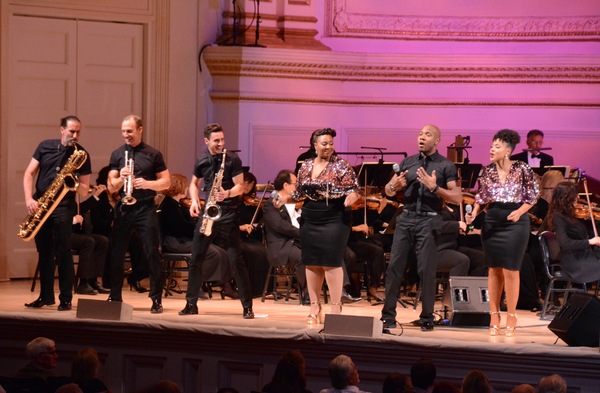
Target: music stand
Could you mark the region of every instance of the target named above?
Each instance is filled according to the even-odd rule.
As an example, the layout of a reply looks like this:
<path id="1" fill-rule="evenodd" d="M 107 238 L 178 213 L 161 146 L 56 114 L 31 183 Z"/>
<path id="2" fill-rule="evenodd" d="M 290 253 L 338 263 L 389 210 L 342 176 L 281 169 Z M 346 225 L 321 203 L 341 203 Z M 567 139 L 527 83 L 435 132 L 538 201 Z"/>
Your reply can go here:
<path id="1" fill-rule="evenodd" d="M 569 175 L 570 170 L 570 166 L 546 166 L 544 167 L 532 167 L 533 172 L 542 177 L 547 171 L 552 170 L 557 170 L 562 173 L 562 174 L 566 179 Z"/>
<path id="2" fill-rule="evenodd" d="M 456 164 L 457 171 L 459 168 L 461 172 L 462 184 L 460 184 L 461 190 L 470 190 L 474 188 L 478 177 L 482 167 L 482 164 Z"/>
<path id="3" fill-rule="evenodd" d="M 381 187 L 382 189 L 392 176 L 394 162 L 363 162 L 359 170 L 358 174 L 359 186 L 364 186 Z"/>

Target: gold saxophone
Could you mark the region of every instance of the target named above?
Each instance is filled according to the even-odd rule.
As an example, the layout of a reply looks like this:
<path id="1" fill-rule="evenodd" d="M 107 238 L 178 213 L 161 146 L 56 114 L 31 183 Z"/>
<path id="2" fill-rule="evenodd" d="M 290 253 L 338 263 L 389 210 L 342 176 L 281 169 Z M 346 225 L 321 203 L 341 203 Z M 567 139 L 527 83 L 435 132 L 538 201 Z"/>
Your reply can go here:
<path id="1" fill-rule="evenodd" d="M 223 149 L 223 153 L 222 162 L 219 170 L 215 176 L 210 193 L 207 198 L 200 228 L 199 233 L 207 236 L 211 236 L 213 222 L 218 220 L 221 216 L 221 209 L 217 203 L 216 193 L 220 190 L 222 183 L 225 165 L 226 149 Z"/>
<path id="2" fill-rule="evenodd" d="M 56 176 L 51 184 L 37 201 L 39 206 L 36 211 L 27 216 L 19 227 L 18 236 L 26 242 L 34 238 L 44 223 L 56 208 L 67 192 L 77 190 L 79 183 L 74 173 L 78 169 L 84 164 L 87 158 L 87 153 L 83 150 L 79 150 L 75 144 L 75 149 L 65 164 Z"/>

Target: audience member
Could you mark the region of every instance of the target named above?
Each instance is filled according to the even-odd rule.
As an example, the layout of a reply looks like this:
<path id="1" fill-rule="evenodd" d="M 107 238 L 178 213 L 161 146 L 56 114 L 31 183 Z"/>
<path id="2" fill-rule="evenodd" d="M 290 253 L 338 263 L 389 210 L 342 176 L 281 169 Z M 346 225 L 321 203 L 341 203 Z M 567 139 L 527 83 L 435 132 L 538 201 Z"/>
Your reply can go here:
<path id="1" fill-rule="evenodd" d="M 74 382 L 76 382 L 84 393 L 97 393 L 108 392 L 109 390 L 103 382 L 98 378 L 100 366 L 100 361 L 96 350 L 90 347 L 86 347 L 78 352 L 73 359 L 71 367 L 71 376 Z"/>
<path id="2" fill-rule="evenodd" d="M 411 382 L 409 377 L 403 374 L 399 373 L 392 373 L 387 375 L 383 382 L 382 393 L 408 393 L 412 392 L 412 387 Z"/>
<path id="3" fill-rule="evenodd" d="M 55 389 L 55 393 L 84 393 L 80 387 L 75 383 L 70 383 L 62 386 L 56 390 Z"/>
<path id="4" fill-rule="evenodd" d="M 136 391 L 139 393 L 182 393 L 182 392 L 178 385 L 173 382 L 169 380 L 161 380 L 143 389 Z"/>
<path id="5" fill-rule="evenodd" d="M 323 389 L 319 393 L 366 393 L 358 388 L 358 383 L 360 382 L 358 370 L 351 358 L 345 355 L 337 355 L 329 364 L 328 370 L 333 388 Z"/>
<path id="6" fill-rule="evenodd" d="M 556 374 L 552 374 L 552 375 L 542 378 L 539 382 L 537 386 L 537 393 L 567 393 L 567 386 L 566 382 L 560 375 Z"/>
<path id="7" fill-rule="evenodd" d="M 453 384 L 449 382 L 445 381 L 435 382 L 433 388 L 432 393 L 461 393 L 461 392 L 460 388 Z"/>
<path id="8" fill-rule="evenodd" d="M 484 372 L 477 370 L 471 370 L 464 378 L 462 384 L 462 393 L 492 393 L 492 388 L 488 379 Z"/>
<path id="9" fill-rule="evenodd" d="M 429 359 L 421 359 L 414 363 L 411 367 L 410 371 L 412 384 L 414 393 L 432 393 L 434 384 L 437 375 L 437 371 L 435 366 L 433 362 Z"/>
<path id="10" fill-rule="evenodd" d="M 528 384 L 521 384 L 512 389 L 510 393 L 536 393 L 536 390 L 532 385 Z"/>
<path id="11" fill-rule="evenodd" d="M 239 392 L 235 389 L 231 387 L 223 387 L 218 390 L 217 393 L 237 393 Z"/>
<path id="12" fill-rule="evenodd" d="M 53 340 L 43 337 L 38 337 L 31 341 L 26 346 L 26 354 L 29 360 L 27 365 L 16 372 L 15 376 L 22 378 L 34 378 L 39 377 L 44 379 L 48 377 L 55 376 L 54 370 L 57 365 L 57 361 L 59 357 L 56 350 L 55 343 Z"/>
<path id="13" fill-rule="evenodd" d="M 262 392 L 267 393 L 311 393 L 306 389 L 305 360 L 301 352 L 294 350 L 283 353 L 279 360 L 274 374 L 272 380 L 263 387 Z"/>

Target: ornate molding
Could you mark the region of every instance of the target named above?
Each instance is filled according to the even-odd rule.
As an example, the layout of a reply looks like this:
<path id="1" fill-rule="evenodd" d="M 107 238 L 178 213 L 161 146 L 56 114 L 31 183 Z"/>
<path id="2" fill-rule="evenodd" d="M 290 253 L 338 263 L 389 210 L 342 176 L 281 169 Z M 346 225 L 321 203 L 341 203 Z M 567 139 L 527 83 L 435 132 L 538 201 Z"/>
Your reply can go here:
<path id="1" fill-rule="evenodd" d="M 324 97 L 314 98 L 284 96 L 276 97 L 243 95 L 222 93 L 213 93 L 209 94 L 213 101 L 256 102 L 267 102 L 313 104 L 365 106 L 376 106 L 413 107 L 528 107 L 542 107 L 587 108 L 600 108 L 600 102 L 585 103 L 569 102 L 536 102 L 508 101 L 504 102 L 498 101 L 493 102 L 491 101 L 430 101 L 426 100 L 420 101 L 389 100 L 374 98 L 365 100 L 363 96 L 359 99 L 329 99 Z"/>
<path id="2" fill-rule="evenodd" d="M 379 38 L 411 40 L 449 40 L 482 41 L 537 41 L 541 40 L 552 41 L 596 41 L 600 39 L 600 16 L 574 17 L 446 17 L 410 16 L 358 13 L 348 12 L 347 0 L 328 0 L 329 4 L 325 23 L 327 36 L 338 37 Z"/>

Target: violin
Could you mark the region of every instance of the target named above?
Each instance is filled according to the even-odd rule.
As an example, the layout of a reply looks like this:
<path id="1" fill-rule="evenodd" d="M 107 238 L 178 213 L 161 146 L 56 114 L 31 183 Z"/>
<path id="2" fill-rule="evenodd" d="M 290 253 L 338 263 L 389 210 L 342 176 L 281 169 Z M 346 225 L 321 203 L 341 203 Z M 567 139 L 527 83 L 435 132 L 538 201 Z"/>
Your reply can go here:
<path id="1" fill-rule="evenodd" d="M 594 207 L 589 208 L 588 205 L 583 204 L 579 203 L 574 203 L 574 209 L 575 217 L 579 219 L 590 219 L 591 214 L 596 221 L 600 221 L 600 208 Z"/>
<path id="2" fill-rule="evenodd" d="M 192 203 L 192 199 L 188 197 L 184 197 L 179 200 L 179 204 L 180 206 L 185 208 L 188 209 L 191 207 Z"/>
<path id="3" fill-rule="evenodd" d="M 256 196 L 246 195 L 243 196 L 243 201 L 246 206 L 258 207 L 259 206 L 262 208 L 264 204 L 264 199 L 257 198 Z"/>
<path id="4" fill-rule="evenodd" d="M 367 197 L 361 196 L 351 205 L 351 209 L 353 210 L 357 210 L 365 208 L 365 202 L 366 204 L 366 208 L 369 210 L 377 210 L 379 207 L 381 203 L 381 198 L 371 197 Z"/>

